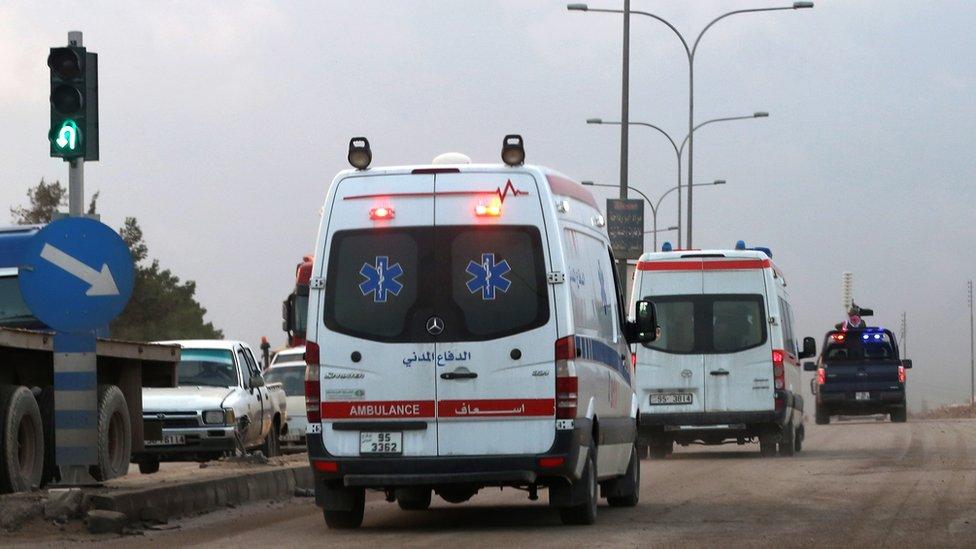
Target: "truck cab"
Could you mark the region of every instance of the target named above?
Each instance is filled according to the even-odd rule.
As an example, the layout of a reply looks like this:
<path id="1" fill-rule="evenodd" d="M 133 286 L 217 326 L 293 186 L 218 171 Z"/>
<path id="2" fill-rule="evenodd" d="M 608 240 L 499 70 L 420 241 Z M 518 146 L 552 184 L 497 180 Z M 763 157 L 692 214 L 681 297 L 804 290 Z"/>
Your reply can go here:
<path id="1" fill-rule="evenodd" d="M 877 327 L 867 327 L 863 329 L 829 331 L 825 336 L 822 351 L 818 361 L 804 363 L 804 370 L 816 372 L 816 424 L 828 424 L 833 415 L 861 415 L 888 414 L 892 422 L 907 422 L 906 391 L 907 375 L 906 370 L 912 367 L 912 360 L 900 359 L 895 335 L 888 329 Z"/>

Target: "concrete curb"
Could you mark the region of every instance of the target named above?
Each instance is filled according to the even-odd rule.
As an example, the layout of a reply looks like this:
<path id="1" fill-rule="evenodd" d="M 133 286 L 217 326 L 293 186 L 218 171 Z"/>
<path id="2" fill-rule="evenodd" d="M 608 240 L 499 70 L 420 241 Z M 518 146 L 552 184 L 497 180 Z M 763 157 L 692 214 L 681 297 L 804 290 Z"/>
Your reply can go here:
<path id="1" fill-rule="evenodd" d="M 207 512 L 233 505 L 262 500 L 292 497 L 296 488 L 313 488 L 313 479 L 311 469 L 307 463 L 268 470 L 202 480 L 174 483 L 170 485 L 115 491 L 111 493 L 91 495 L 90 508 L 124 513 L 131 522 L 143 519 L 143 509 L 155 508 L 154 515 L 172 518 Z"/>

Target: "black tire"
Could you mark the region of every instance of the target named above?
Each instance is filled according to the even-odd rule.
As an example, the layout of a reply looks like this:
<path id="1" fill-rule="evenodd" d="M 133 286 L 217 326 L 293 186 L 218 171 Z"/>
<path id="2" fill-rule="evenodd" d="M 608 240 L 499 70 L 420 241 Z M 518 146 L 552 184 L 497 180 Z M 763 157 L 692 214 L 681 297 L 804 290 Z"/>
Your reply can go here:
<path id="1" fill-rule="evenodd" d="M 795 445 L 795 450 L 797 453 L 801 452 L 803 443 L 805 436 L 805 429 L 803 425 L 800 425 L 797 430 L 796 434 Z"/>
<path id="2" fill-rule="evenodd" d="M 568 525 L 589 525 L 595 522 L 597 513 L 598 495 L 598 488 L 596 468 L 596 454 L 594 446 L 590 448 L 587 454 L 586 463 L 582 476 L 577 482 L 585 483 L 586 495 L 583 502 L 574 506 L 563 507 L 559 509 L 562 522 Z"/>
<path id="3" fill-rule="evenodd" d="M 360 527 L 363 521 L 364 516 L 365 498 L 365 493 L 364 489 L 347 488 L 355 491 L 353 495 L 354 500 L 352 509 L 343 511 L 331 510 L 323 510 L 324 519 L 328 527 L 334 529 L 354 529 Z"/>
<path id="4" fill-rule="evenodd" d="M 830 413 L 824 410 L 817 406 L 815 416 L 815 420 L 816 424 L 821 425 L 825 425 L 830 423 Z"/>
<path id="5" fill-rule="evenodd" d="M 0 387 L 0 493 L 28 491 L 40 486 L 44 465 L 44 435 L 40 411 L 36 400 L 30 390 L 23 386 L 5 385 Z"/>
<path id="6" fill-rule="evenodd" d="M 97 465 L 91 467 L 91 474 L 96 481 L 105 481 L 125 476 L 128 472 L 129 464 L 131 460 L 131 422 L 128 408 L 124 395 L 116 385 L 98 385 Z"/>
<path id="7" fill-rule="evenodd" d="M 261 448 L 266 457 L 276 457 L 280 455 L 280 427 L 279 420 L 275 419 L 271 428 Z"/>
<path id="8" fill-rule="evenodd" d="M 673 441 L 669 438 L 654 438 L 650 440 L 649 451 L 650 457 L 653 459 L 664 459 L 673 452 Z"/>
<path id="9" fill-rule="evenodd" d="M 426 510 L 430 507 L 432 498 L 432 490 L 429 488 L 406 488 L 396 490 L 396 497 L 398 505 L 402 510 L 411 511 L 422 511 Z"/>
<path id="10" fill-rule="evenodd" d="M 762 457 L 772 457 L 776 455 L 777 450 L 777 446 L 780 436 L 775 430 L 766 428 L 762 431 L 759 437 L 760 449 L 760 453 Z"/>
<path id="11" fill-rule="evenodd" d="M 142 458 L 138 463 L 139 470 L 141 474 L 153 474 L 158 472 L 160 467 L 160 462 L 159 458 L 154 457 L 152 458 Z"/>
<path id="12" fill-rule="evenodd" d="M 54 390 L 53 386 L 47 386 L 42 389 L 38 400 L 38 404 L 40 411 L 43 425 L 45 450 L 44 455 L 44 465 L 41 483 L 42 487 L 52 482 L 55 482 L 60 479 L 60 471 L 56 463 L 56 451 L 54 413 Z"/>
<path id="13" fill-rule="evenodd" d="M 649 445 L 645 442 L 638 442 L 637 448 L 638 458 L 642 460 L 648 459 L 650 455 L 650 449 Z"/>
<path id="14" fill-rule="evenodd" d="M 792 421 L 785 426 L 784 427 L 778 445 L 778 452 L 780 456 L 791 457 L 795 455 L 796 451 L 796 443 L 797 433 Z"/>
<path id="15" fill-rule="evenodd" d="M 896 423 L 903 423 L 907 421 L 907 408 L 900 408 L 891 411 L 889 415 L 891 422 Z"/>
<path id="16" fill-rule="evenodd" d="M 639 501 L 641 467 L 636 444 L 635 446 L 627 470 L 624 476 L 613 481 L 613 485 L 607 487 L 618 495 L 613 496 L 608 496 L 607 500 L 610 507 L 634 507 L 638 505 Z"/>

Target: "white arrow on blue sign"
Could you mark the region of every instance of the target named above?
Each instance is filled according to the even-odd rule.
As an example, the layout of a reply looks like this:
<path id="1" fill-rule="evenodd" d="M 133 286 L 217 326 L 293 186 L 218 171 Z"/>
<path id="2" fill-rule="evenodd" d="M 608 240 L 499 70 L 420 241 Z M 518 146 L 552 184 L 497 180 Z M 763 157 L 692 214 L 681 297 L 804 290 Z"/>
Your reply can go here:
<path id="1" fill-rule="evenodd" d="M 25 250 L 18 277 L 21 293 L 27 306 L 37 318 L 55 330 L 72 333 L 88 332 L 105 326 L 123 310 L 131 295 L 134 282 L 134 266 L 127 245 L 113 229 L 93 219 L 69 217 L 51 223 L 34 235 Z"/>

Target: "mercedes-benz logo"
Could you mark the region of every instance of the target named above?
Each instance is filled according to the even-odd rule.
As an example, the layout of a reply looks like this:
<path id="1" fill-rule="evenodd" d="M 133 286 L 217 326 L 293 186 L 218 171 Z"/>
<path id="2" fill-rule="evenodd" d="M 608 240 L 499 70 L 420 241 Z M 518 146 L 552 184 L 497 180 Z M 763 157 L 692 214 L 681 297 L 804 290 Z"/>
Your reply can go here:
<path id="1" fill-rule="evenodd" d="M 444 328 L 444 322 L 441 318 L 436 316 L 433 316 L 427 319 L 426 328 L 429 334 L 436 336 L 442 333 Z"/>
<path id="2" fill-rule="evenodd" d="M 165 419 L 165 414 L 161 413 L 157 413 L 156 415 L 157 419 L 161 419 L 159 420 Z"/>

